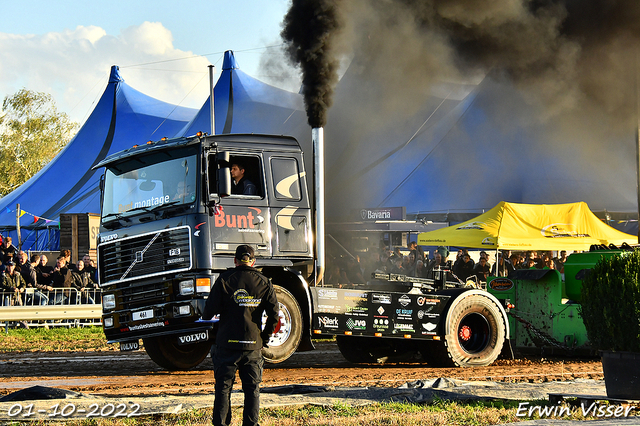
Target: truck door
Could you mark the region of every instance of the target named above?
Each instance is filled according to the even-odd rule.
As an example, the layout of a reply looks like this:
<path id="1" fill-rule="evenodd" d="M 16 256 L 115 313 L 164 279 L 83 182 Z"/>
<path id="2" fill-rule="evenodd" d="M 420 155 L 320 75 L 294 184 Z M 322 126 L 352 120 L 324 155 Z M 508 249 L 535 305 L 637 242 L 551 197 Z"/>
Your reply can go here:
<path id="1" fill-rule="evenodd" d="M 259 154 L 245 154 L 231 152 L 229 164 L 243 170 L 243 179 L 241 185 L 252 186 L 252 190 L 245 194 L 237 190 L 233 190 L 231 195 L 222 199 L 212 219 L 212 252 L 221 254 L 234 252 L 238 244 L 249 244 L 255 247 L 259 256 L 271 256 L 268 210 L 268 204 L 265 187 L 264 168 L 262 158 Z M 212 163 L 211 156 L 209 162 L 210 167 Z M 209 179 L 214 178 L 210 172 Z"/>
<path id="2" fill-rule="evenodd" d="M 309 205 L 307 195 L 305 173 L 296 157 L 274 156 L 269 157 L 270 183 L 269 187 L 270 195 L 271 216 L 273 223 L 273 252 L 275 256 L 309 256 L 311 252 L 311 222 Z"/>

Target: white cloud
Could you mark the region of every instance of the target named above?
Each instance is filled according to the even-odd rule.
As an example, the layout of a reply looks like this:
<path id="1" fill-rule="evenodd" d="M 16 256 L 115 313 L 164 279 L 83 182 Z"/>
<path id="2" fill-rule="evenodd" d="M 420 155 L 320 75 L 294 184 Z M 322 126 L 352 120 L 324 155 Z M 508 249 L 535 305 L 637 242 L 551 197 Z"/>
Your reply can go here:
<path id="1" fill-rule="evenodd" d="M 0 33 L 0 97 L 10 96 L 22 88 L 50 93 L 54 98 L 60 111 L 66 112 L 76 121 L 81 123 L 87 118 L 108 82 L 109 72 L 112 65 L 119 65 L 121 75 L 130 86 L 146 94 L 170 103 L 199 108 L 208 95 L 208 59 L 196 56 L 191 52 L 174 49 L 172 33 L 160 23 L 145 22 L 140 25 L 126 28 L 117 36 L 107 34 L 104 29 L 94 26 L 79 26 L 75 29 L 41 35 L 20 35 Z"/>

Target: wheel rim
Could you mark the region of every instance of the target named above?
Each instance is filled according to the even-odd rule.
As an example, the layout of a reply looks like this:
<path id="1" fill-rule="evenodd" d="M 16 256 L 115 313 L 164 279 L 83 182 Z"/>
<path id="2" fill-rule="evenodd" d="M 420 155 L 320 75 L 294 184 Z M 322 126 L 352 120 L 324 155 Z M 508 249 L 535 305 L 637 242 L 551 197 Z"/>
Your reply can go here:
<path id="1" fill-rule="evenodd" d="M 482 315 L 476 313 L 465 316 L 459 324 L 457 333 L 459 345 L 468 353 L 473 354 L 483 351 L 487 346 L 490 340 L 491 334 L 489 324 L 486 318 Z"/>
<path id="2" fill-rule="evenodd" d="M 292 325 L 291 314 L 289 310 L 286 306 L 279 302 L 279 319 L 274 332 L 268 343 L 269 347 L 275 347 L 283 345 L 290 337 L 292 330 Z M 262 320 L 262 328 L 264 329 L 266 322 L 266 313 L 263 313 Z"/>

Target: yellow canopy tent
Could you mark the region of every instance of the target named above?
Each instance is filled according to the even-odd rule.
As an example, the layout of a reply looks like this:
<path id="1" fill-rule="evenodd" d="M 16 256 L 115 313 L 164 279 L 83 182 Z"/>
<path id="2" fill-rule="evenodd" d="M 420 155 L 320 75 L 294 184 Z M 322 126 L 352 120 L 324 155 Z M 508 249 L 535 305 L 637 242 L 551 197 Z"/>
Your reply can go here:
<path id="1" fill-rule="evenodd" d="M 605 224 L 593 214 L 585 202 L 549 205 L 520 204 L 504 202 L 500 202 L 497 206 L 471 220 L 453 226 L 418 234 L 418 244 L 432 246 L 449 246 L 492 249 L 506 249 L 519 251 L 534 250 L 588 250 L 592 244 L 613 244 L 618 246 L 625 242 L 630 245 L 638 242 L 637 236 L 624 233 Z"/>

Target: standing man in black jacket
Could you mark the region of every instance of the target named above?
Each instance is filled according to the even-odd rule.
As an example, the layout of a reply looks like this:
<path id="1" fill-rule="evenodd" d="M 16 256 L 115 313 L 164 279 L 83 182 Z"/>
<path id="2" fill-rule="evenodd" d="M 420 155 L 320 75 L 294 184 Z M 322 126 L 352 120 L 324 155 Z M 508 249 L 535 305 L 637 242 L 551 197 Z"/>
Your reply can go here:
<path id="1" fill-rule="evenodd" d="M 213 415 L 213 425 L 231 425 L 231 408 L 230 399 L 236 371 L 239 371 L 244 397 L 243 426 L 257 425 L 259 412 L 259 384 L 262 380 L 263 360 L 261 351 L 262 347 L 267 347 L 268 340 L 273 333 L 279 320 L 278 302 L 271 282 L 252 266 L 256 263 L 253 247 L 246 245 L 239 245 L 236 250 L 234 261 L 236 267 L 220 275 L 214 284 L 206 303 L 202 318 L 207 321 L 215 315 L 220 314 L 216 339 L 217 346 L 214 358 L 215 396 Z M 263 312 L 266 312 L 267 318 L 264 330 L 261 330 Z"/>

